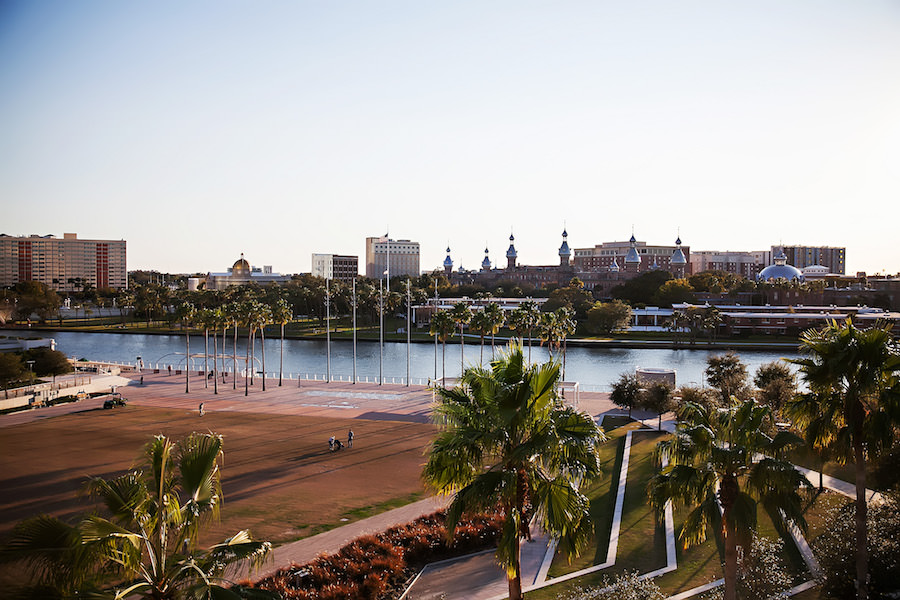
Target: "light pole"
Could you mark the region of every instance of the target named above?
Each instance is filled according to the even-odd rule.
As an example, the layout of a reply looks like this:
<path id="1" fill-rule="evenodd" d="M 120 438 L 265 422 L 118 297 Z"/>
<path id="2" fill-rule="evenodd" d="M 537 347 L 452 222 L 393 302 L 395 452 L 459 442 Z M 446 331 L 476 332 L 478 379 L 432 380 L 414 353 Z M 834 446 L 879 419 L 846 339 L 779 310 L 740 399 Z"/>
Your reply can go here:
<path id="1" fill-rule="evenodd" d="M 327 359 L 326 366 L 326 382 L 330 382 L 330 367 L 331 363 L 330 358 L 330 295 L 329 278 L 326 277 L 325 303 L 326 305 L 326 355 Z"/>
<path id="2" fill-rule="evenodd" d="M 353 379 L 352 383 L 355 384 L 357 380 L 357 325 L 356 321 L 357 315 L 356 282 L 356 276 L 354 276 L 352 283 L 352 301 L 353 341 Z"/>
<path id="3" fill-rule="evenodd" d="M 408 276 L 407 283 L 407 366 L 407 380 L 406 382 L 407 388 L 410 384 L 410 357 L 411 335 L 410 331 L 411 325 L 411 296 L 410 287 L 411 283 Z"/>
<path id="4" fill-rule="evenodd" d="M 438 362 L 438 336 L 436 331 L 435 333 L 434 340 L 435 344 L 434 351 L 434 381 L 437 382 Z M 438 308 L 438 298 L 437 277 L 434 280 L 434 304 L 431 318 L 433 319 L 437 312 Z"/>
<path id="5" fill-rule="evenodd" d="M 384 338 L 384 302 L 383 281 L 380 277 L 379 282 L 379 318 L 380 322 L 379 331 L 380 336 L 379 341 L 380 356 L 379 361 L 379 385 L 383 385 L 383 360 Z"/>

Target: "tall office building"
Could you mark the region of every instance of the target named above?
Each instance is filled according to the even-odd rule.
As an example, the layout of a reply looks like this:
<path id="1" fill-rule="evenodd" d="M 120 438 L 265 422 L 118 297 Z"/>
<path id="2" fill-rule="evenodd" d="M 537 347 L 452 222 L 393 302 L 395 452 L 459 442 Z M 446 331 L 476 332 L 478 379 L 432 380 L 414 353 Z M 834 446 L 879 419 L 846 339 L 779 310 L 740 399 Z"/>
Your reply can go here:
<path id="1" fill-rule="evenodd" d="M 398 276 L 418 277 L 420 273 L 420 248 L 419 243 L 408 240 L 394 240 L 385 236 L 366 238 L 366 277 L 377 279 L 383 276 L 390 265 L 389 273 L 391 277 Z"/>
<path id="2" fill-rule="evenodd" d="M 843 275 L 846 273 L 846 247 L 810 246 L 785 246 L 772 246 L 773 253 L 779 248 L 783 250 L 788 263 L 800 269 L 809 266 L 821 265 L 829 268 L 831 273 Z"/>
<path id="3" fill-rule="evenodd" d="M 312 256 L 312 264 L 311 275 L 336 280 L 349 282 L 358 276 L 358 256 L 313 253 Z"/>
<path id="4" fill-rule="evenodd" d="M 98 289 L 102 288 L 127 289 L 126 240 L 95 240 L 79 239 L 75 233 L 65 233 L 62 239 L 49 235 L 11 236 L 0 233 L 0 285 L 8 286 L 25 281 L 38 281 L 60 292 L 81 291 L 87 284 Z"/>

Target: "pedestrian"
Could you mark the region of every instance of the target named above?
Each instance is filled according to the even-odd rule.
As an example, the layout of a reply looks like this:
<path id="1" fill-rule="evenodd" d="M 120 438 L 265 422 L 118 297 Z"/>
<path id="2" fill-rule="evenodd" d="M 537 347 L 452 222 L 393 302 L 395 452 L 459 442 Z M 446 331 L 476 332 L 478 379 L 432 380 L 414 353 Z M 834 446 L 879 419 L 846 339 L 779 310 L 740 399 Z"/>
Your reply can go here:
<path id="1" fill-rule="evenodd" d="M 335 436 L 333 435 L 332 435 L 329 440 L 329 447 L 330 451 L 334 451 L 335 440 Z"/>
<path id="2" fill-rule="evenodd" d="M 168 376 L 171 376 L 172 372 L 172 368 L 171 365 L 167 365 Z"/>
<path id="3" fill-rule="evenodd" d="M 143 385 L 144 383 L 144 377 L 145 376 L 141 375 L 140 380 L 140 385 Z"/>
<path id="4" fill-rule="evenodd" d="M 348 432 L 348 447 L 352 448 L 353 446 L 354 433 L 352 429 L 351 428 Z"/>
<path id="5" fill-rule="evenodd" d="M 204 414 L 204 403 L 201 402 L 199 405 L 199 416 L 201 416 L 201 418 Z"/>

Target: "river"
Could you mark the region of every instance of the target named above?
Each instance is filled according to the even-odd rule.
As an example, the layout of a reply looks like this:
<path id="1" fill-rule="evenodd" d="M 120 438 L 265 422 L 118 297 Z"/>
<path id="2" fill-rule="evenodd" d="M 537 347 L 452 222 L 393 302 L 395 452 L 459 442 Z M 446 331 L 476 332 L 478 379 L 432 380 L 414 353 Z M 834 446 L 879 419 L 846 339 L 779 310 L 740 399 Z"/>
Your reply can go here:
<path id="1" fill-rule="evenodd" d="M 585 390 L 608 391 L 611 384 L 624 372 L 633 373 L 636 367 L 676 369 L 678 384 L 702 383 L 707 356 L 722 352 L 699 349 L 642 349 L 569 347 L 566 359 L 566 380 L 579 383 Z M 31 335 L 55 338 L 58 350 L 71 357 L 134 364 L 140 356 L 146 368 L 169 364 L 175 368 L 184 364 L 185 336 L 72 332 L 68 331 L 35 332 Z M 284 340 L 284 372 L 294 378 L 313 377 L 323 378 L 327 370 L 327 354 L 325 341 Z M 435 376 L 435 344 L 413 343 L 410 347 L 410 374 L 414 383 Z M 387 381 L 405 379 L 407 372 L 407 344 L 387 341 L 384 345 L 383 371 Z M 357 345 L 357 375 L 359 379 L 372 381 L 379 376 L 379 345 L 377 341 L 360 341 Z M 331 342 L 331 377 L 346 379 L 353 374 L 353 343 L 345 340 Z M 796 353 L 781 351 L 741 351 L 740 355 L 751 377 L 760 365 L 777 359 L 797 357 Z M 460 345 L 448 344 L 446 348 L 446 377 L 457 377 L 460 372 Z M 279 367 L 279 339 L 266 338 L 266 371 L 277 374 Z M 204 341 L 202 336 L 191 336 L 191 352 L 195 369 L 202 369 Z M 481 346 L 475 339 L 465 345 L 465 366 L 479 363 Z M 531 350 L 533 362 L 548 360 L 548 350 L 535 344 Z M 244 356 L 246 340 L 239 338 L 238 356 Z M 438 345 L 437 358 L 437 375 L 441 376 L 441 349 Z M 24 336 L 21 330 L 0 331 L 3 335 Z M 484 348 L 484 363 L 490 360 L 490 344 Z M 231 353 L 231 339 L 229 335 L 226 352 Z M 261 356 L 260 345 L 257 339 L 257 359 Z M 230 357 L 225 366 L 231 368 Z M 262 368 L 257 360 L 257 371 Z M 210 354 L 213 345 L 210 336 Z"/>

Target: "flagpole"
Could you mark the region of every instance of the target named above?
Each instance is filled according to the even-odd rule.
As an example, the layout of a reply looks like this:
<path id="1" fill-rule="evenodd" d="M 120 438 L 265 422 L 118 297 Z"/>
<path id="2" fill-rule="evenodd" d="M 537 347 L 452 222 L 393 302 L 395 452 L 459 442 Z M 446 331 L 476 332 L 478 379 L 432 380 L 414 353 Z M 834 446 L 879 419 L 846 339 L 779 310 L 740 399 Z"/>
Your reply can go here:
<path id="1" fill-rule="evenodd" d="M 356 321 L 357 315 L 356 284 L 356 276 L 354 276 L 352 284 L 353 332 L 353 384 L 357 383 L 357 325 Z"/>

